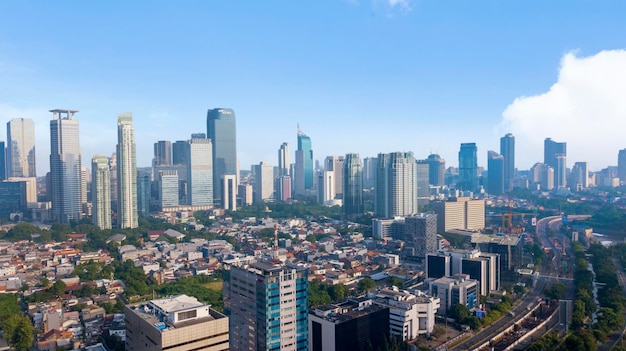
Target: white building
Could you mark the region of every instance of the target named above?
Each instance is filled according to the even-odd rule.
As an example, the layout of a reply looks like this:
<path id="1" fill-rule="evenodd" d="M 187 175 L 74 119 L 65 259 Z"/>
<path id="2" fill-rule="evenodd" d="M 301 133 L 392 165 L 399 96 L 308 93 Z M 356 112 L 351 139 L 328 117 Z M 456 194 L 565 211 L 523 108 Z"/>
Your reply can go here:
<path id="1" fill-rule="evenodd" d="M 123 113 L 118 116 L 118 141 L 116 153 L 117 159 L 117 185 L 118 189 L 117 218 L 117 228 L 136 228 L 138 224 L 137 195 L 136 145 L 135 145 L 134 130 L 131 113 Z"/>
<path id="2" fill-rule="evenodd" d="M 423 295 L 415 295 L 403 290 L 394 287 L 391 289 L 384 288 L 376 294 L 374 302 L 375 303 L 389 308 L 390 324 L 390 336 L 400 336 L 404 340 L 410 340 L 414 339 L 420 335 L 431 334 L 435 324 L 435 315 L 440 306 L 440 298 Z"/>

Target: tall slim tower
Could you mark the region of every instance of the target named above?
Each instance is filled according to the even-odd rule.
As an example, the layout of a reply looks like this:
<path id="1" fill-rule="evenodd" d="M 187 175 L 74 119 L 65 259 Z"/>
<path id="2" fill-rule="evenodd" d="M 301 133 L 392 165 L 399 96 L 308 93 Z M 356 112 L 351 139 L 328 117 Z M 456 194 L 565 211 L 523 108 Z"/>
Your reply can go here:
<path id="1" fill-rule="evenodd" d="M 398 216 L 406 216 L 411 214 L 418 213 L 418 186 L 416 176 L 417 171 L 416 168 L 417 164 L 412 152 L 395 152 L 388 154 L 379 154 L 378 157 L 376 178 L 375 201 L 375 215 L 379 217 L 384 217 L 388 218 Z"/>
<path id="2" fill-rule="evenodd" d="M 138 224 L 137 193 L 136 146 L 135 148 L 134 131 L 131 113 L 123 113 L 118 116 L 118 142 L 116 151 L 117 159 L 117 180 L 118 194 L 117 217 L 117 228 L 136 228 Z"/>
<path id="3" fill-rule="evenodd" d="M 274 199 L 274 187 L 273 166 L 266 162 L 261 161 L 259 165 L 255 165 L 255 176 L 254 193 L 253 197 L 255 203 L 260 203 Z"/>
<path id="4" fill-rule="evenodd" d="M 290 165 L 289 144 L 285 141 L 280 147 L 278 151 L 278 177 L 286 176 L 290 176 Z"/>
<path id="5" fill-rule="evenodd" d="M 359 155 L 356 153 L 348 153 L 345 157 L 345 161 L 343 164 L 343 188 L 342 192 L 343 200 L 343 214 L 346 218 L 351 219 L 362 215 L 364 211 L 363 196 L 363 169 Z"/>
<path id="6" fill-rule="evenodd" d="M 342 198 L 343 184 L 343 174 L 345 158 L 344 156 L 327 156 L 325 160 L 324 167 L 324 171 L 332 171 L 334 174 L 335 186 L 336 198 Z"/>
<path id="7" fill-rule="evenodd" d="M 111 219 L 110 178 L 108 157 L 104 155 L 94 155 L 92 158 L 92 181 L 91 185 L 92 203 L 93 207 L 92 212 L 92 223 L 100 229 L 111 229 L 112 227 Z"/>
<path id="8" fill-rule="evenodd" d="M 141 168 L 137 168 L 137 209 L 139 217 L 149 217 L 150 211 L 151 188 L 152 180 L 152 167 L 143 167 Z"/>
<path id="9" fill-rule="evenodd" d="M 503 157 L 504 161 L 504 190 L 507 192 L 513 188 L 514 184 L 515 160 L 515 138 L 512 133 L 508 133 L 504 136 L 500 138 L 500 153 Z"/>
<path id="10" fill-rule="evenodd" d="M 50 196 L 52 203 L 52 215 L 54 220 L 64 223 L 81 219 L 81 154 L 79 140 L 79 123 L 74 117 L 78 110 L 56 109 L 51 111 L 53 115 L 50 125 L 51 138 L 50 173 Z"/>
<path id="11" fill-rule="evenodd" d="M 311 139 L 298 128 L 297 141 L 298 139 L 298 148 L 296 152 L 295 179 L 295 191 L 297 195 L 302 195 L 307 191 L 305 190 L 313 189 L 313 153 Z"/>
<path id="12" fill-rule="evenodd" d="M 222 179 L 224 175 L 235 175 L 239 179 L 237 164 L 236 133 L 236 120 L 234 110 L 225 108 L 217 108 L 215 109 L 209 109 L 207 115 L 207 137 L 212 141 L 213 169 L 213 202 L 215 205 L 222 206 L 221 193 Z"/>
<path id="13" fill-rule="evenodd" d="M 2 181 L 6 179 L 6 154 L 5 143 L 4 141 L 0 141 L 0 181 Z"/>
<path id="14" fill-rule="evenodd" d="M 34 124 L 32 119 L 22 118 L 11 119 L 7 124 L 7 177 L 36 177 L 35 150 L 35 143 Z"/>
<path id="15" fill-rule="evenodd" d="M 494 151 L 488 151 L 488 178 L 487 191 L 489 194 L 498 196 L 503 194 L 505 190 L 505 176 L 506 160 L 503 156 L 499 154 Z"/>
<path id="16" fill-rule="evenodd" d="M 192 138 L 187 143 L 187 151 L 186 155 L 188 184 L 188 201 L 191 206 L 198 206 L 213 205 L 214 195 L 214 174 L 212 144 L 211 139 L 198 139 Z"/>
<path id="17" fill-rule="evenodd" d="M 459 152 L 459 183 L 457 187 L 462 190 L 467 190 L 476 191 L 478 188 L 478 176 L 477 153 L 477 147 L 475 143 L 462 143 Z"/>
<path id="18" fill-rule="evenodd" d="M 618 153 L 618 176 L 621 182 L 626 182 L 626 149 L 620 149 Z"/>

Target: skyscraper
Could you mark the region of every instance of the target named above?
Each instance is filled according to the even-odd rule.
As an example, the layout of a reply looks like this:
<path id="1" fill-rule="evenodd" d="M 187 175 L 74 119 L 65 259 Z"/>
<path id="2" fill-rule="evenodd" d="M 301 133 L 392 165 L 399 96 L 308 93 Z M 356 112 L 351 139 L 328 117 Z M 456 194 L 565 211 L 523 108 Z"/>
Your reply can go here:
<path id="1" fill-rule="evenodd" d="M 93 155 L 92 160 L 91 168 L 92 174 L 91 192 L 92 198 L 92 223 L 100 229 L 112 229 L 112 224 L 111 222 L 110 177 L 108 157 L 104 155 Z"/>
<path id="2" fill-rule="evenodd" d="M 154 144 L 154 165 L 172 165 L 172 147 L 170 141 L 159 141 Z"/>
<path id="3" fill-rule="evenodd" d="M 187 143 L 187 151 L 186 155 L 188 184 L 188 203 L 193 206 L 200 206 L 213 205 L 214 196 L 213 192 L 215 188 L 213 184 L 214 180 L 213 160 L 212 143 L 211 139 L 190 139 Z"/>
<path id="4" fill-rule="evenodd" d="M 363 159 L 363 187 L 369 189 L 375 187 L 376 183 L 377 158 L 373 157 L 368 157 Z"/>
<path id="5" fill-rule="evenodd" d="M 475 143 L 462 143 L 459 152 L 459 182 L 456 186 L 461 190 L 465 190 L 476 191 L 478 188 L 478 176 L 477 153 L 477 147 Z"/>
<path id="6" fill-rule="evenodd" d="M 335 183 L 335 173 L 331 171 L 318 171 L 317 192 L 318 192 L 317 199 L 318 203 L 323 205 L 330 204 L 334 199 L 336 194 Z"/>
<path id="7" fill-rule="evenodd" d="M 136 228 L 138 224 L 137 195 L 137 180 L 136 157 L 136 150 L 132 117 L 132 113 L 123 113 L 118 116 L 118 142 L 116 151 L 117 159 L 117 180 L 118 194 L 117 217 L 117 228 Z"/>
<path id="8" fill-rule="evenodd" d="M 209 109 L 207 115 L 207 137 L 212 141 L 213 169 L 213 203 L 219 206 L 223 206 L 221 198 L 222 192 L 221 188 L 222 184 L 222 177 L 227 174 L 232 175 L 236 175 L 237 179 L 239 178 L 237 163 L 236 134 L 236 121 L 233 109 L 219 108 L 215 109 Z"/>
<path id="9" fill-rule="evenodd" d="M 178 172 L 175 170 L 160 170 L 157 174 L 157 182 L 159 202 L 159 206 L 162 212 L 166 208 L 171 207 L 175 207 L 179 205 L 179 181 Z"/>
<path id="10" fill-rule="evenodd" d="M 224 285 L 224 309 L 229 318 L 230 342 L 230 350 L 235 351 L 244 350 L 248 351 L 261 350 L 307 350 L 309 334 L 308 327 L 308 268 L 302 265 L 297 265 L 290 262 L 282 263 L 278 261 L 252 261 L 243 260 L 227 262 Z"/>
<path id="11" fill-rule="evenodd" d="M 428 156 L 427 161 L 429 165 L 429 184 L 436 186 L 441 186 L 445 185 L 445 160 L 441 158 L 439 154 L 432 154 Z"/>
<path id="12" fill-rule="evenodd" d="M 296 152 L 295 179 L 295 191 L 296 195 L 305 195 L 306 190 L 313 189 L 313 153 L 311 139 L 298 128 L 297 141 L 298 139 L 298 148 Z"/>
<path id="13" fill-rule="evenodd" d="M 152 169 L 151 167 L 144 167 L 140 168 L 137 168 L 137 209 L 139 217 L 149 217 L 150 211 Z"/>
<path id="14" fill-rule="evenodd" d="M 237 184 L 236 182 L 237 180 L 235 175 L 224 175 L 223 180 L 222 190 L 223 192 L 222 196 L 223 204 L 224 209 L 227 210 L 236 211 L 237 205 Z"/>
<path id="15" fill-rule="evenodd" d="M 620 149 L 618 155 L 618 176 L 621 182 L 626 182 L 626 149 Z"/>
<path id="16" fill-rule="evenodd" d="M 417 184 L 417 193 L 418 201 L 417 203 L 419 209 L 427 205 L 430 201 L 430 197 L 429 176 L 430 165 L 427 160 L 417 160 L 416 163 L 416 171 L 415 175 Z"/>
<path id="17" fill-rule="evenodd" d="M 5 143 L 4 141 L 0 141 L 0 181 L 2 181 L 6 179 L 6 154 Z"/>
<path id="18" fill-rule="evenodd" d="M 278 177 L 286 176 L 290 176 L 290 165 L 289 144 L 285 142 L 279 147 L 278 153 Z"/>
<path id="19" fill-rule="evenodd" d="M 52 215 L 54 220 L 64 223 L 80 219 L 81 215 L 81 154 L 79 140 L 79 123 L 74 117 L 78 110 L 52 109 L 53 117 L 50 122 L 51 142 L 50 169 L 50 196 L 52 203 Z"/>
<path id="20" fill-rule="evenodd" d="M 576 162 L 572 168 L 571 177 L 571 187 L 579 192 L 580 190 L 588 187 L 588 179 L 589 175 L 587 162 Z"/>
<path id="21" fill-rule="evenodd" d="M 375 202 L 375 215 L 379 217 L 388 217 L 403 216 L 418 213 L 418 202 L 416 172 L 416 161 L 412 152 L 396 152 L 388 154 L 379 154 L 378 157 L 376 177 Z"/>
<path id="22" fill-rule="evenodd" d="M 14 177 L 36 177 L 35 150 L 35 143 L 34 124 L 31 119 L 21 118 L 11 119 L 7 124 L 7 178 Z"/>
<path id="23" fill-rule="evenodd" d="M 359 155 L 356 153 L 348 153 L 345 157 L 345 161 L 343 165 L 343 188 L 342 192 L 343 200 L 343 214 L 346 218 L 351 219 L 362 215 L 364 211 L 363 194 L 363 169 Z"/>
<path id="24" fill-rule="evenodd" d="M 254 203 L 260 203 L 272 200 L 274 196 L 274 187 L 273 166 L 265 162 L 260 162 L 260 164 L 255 166 L 256 168 L 255 175 L 254 196 Z"/>
<path id="25" fill-rule="evenodd" d="M 505 158 L 501 155 L 494 151 L 488 151 L 488 177 L 487 192 L 492 195 L 498 196 L 503 194 L 505 190 L 504 184 L 505 182 L 505 174 L 506 162 Z"/>
<path id="26" fill-rule="evenodd" d="M 405 217 L 405 236 L 407 239 L 412 241 L 415 248 L 415 256 L 425 259 L 427 254 L 432 254 L 436 253 L 438 248 L 437 237 L 437 214 L 431 213 L 421 213 L 416 215 Z"/>
<path id="27" fill-rule="evenodd" d="M 172 146 L 172 164 L 175 165 L 181 165 L 186 164 L 186 158 L 185 160 L 186 155 L 187 143 L 186 141 L 176 141 Z"/>
<path id="28" fill-rule="evenodd" d="M 514 186 L 515 166 L 515 138 L 512 133 L 508 133 L 504 136 L 500 138 L 500 153 L 504 160 L 504 191 L 507 192 L 511 190 Z"/>
<path id="29" fill-rule="evenodd" d="M 324 169 L 326 171 L 331 171 L 334 173 L 335 189 L 335 198 L 342 198 L 343 184 L 343 174 L 345 158 L 344 156 L 327 156 L 325 160 Z"/>
<path id="30" fill-rule="evenodd" d="M 544 164 L 545 164 L 553 168 L 554 172 L 554 187 L 558 189 L 566 186 L 565 176 L 566 168 L 566 142 L 556 142 L 549 138 L 544 139 Z M 560 158 L 557 156 L 563 156 Z"/>

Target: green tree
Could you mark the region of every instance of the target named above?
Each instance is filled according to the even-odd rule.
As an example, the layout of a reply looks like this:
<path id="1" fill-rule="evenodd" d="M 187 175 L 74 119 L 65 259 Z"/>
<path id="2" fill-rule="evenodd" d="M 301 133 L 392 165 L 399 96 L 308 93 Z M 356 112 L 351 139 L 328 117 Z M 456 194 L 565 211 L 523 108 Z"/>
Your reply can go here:
<path id="1" fill-rule="evenodd" d="M 401 278 L 394 276 L 390 276 L 387 281 L 389 285 L 399 287 L 397 288 L 402 288 L 404 284 L 403 278 L 402 280 Z"/>
<path id="2" fill-rule="evenodd" d="M 34 339 L 33 327 L 28 317 L 22 314 L 14 314 L 7 319 L 4 325 L 4 336 L 10 344 L 12 344 L 15 350 L 28 350 L 32 344 Z"/>
<path id="3" fill-rule="evenodd" d="M 345 298 L 346 294 L 346 287 L 342 284 L 336 284 L 331 287 L 329 293 L 333 301 L 337 301 L 342 300 Z"/>
<path id="4" fill-rule="evenodd" d="M 451 307 L 451 308 L 449 312 L 450 317 L 454 318 L 456 321 L 460 323 L 464 321 L 470 314 L 470 313 L 469 309 L 465 306 L 461 304 L 456 304 Z"/>
<path id="5" fill-rule="evenodd" d="M 368 292 L 372 290 L 376 287 L 376 284 L 374 280 L 368 277 L 365 277 L 360 280 L 358 284 L 358 289 L 363 292 Z"/>

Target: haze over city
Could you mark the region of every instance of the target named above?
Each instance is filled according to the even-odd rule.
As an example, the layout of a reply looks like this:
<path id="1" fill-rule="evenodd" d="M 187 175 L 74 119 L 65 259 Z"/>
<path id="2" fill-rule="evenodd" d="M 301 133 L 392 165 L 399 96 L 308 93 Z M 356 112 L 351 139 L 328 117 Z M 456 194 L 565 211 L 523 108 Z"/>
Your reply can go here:
<path id="1" fill-rule="evenodd" d="M 167 2 L 105 4 L 24 2 L 0 4 L 0 114 L 4 122 L 21 117 L 35 120 L 38 175 L 49 169 L 51 108 L 79 109 L 81 147 L 84 161 L 96 154 L 113 154 L 116 142 L 116 119 L 120 113 L 132 111 L 135 123 L 138 166 L 150 166 L 153 143 L 159 140 L 187 140 L 192 132 L 206 132 L 206 112 L 208 108 L 231 107 L 237 115 L 238 157 L 242 170 L 263 160 L 276 165 L 276 150 L 283 141 L 295 145 L 297 123 L 312 139 L 315 160 L 356 151 L 364 158 L 381 152 L 413 151 L 418 159 L 437 152 L 452 166 L 457 166 L 459 143 L 477 142 L 479 165 L 486 167 L 487 150 L 499 150 L 499 138 L 510 131 L 517 138 L 516 167 L 523 170 L 542 160 L 543 140 L 547 137 L 568 143 L 568 164 L 587 160 L 592 171 L 617 164 L 617 152 L 626 146 L 621 133 L 626 127 L 626 102 L 621 95 L 626 89 L 626 39 L 622 35 L 626 26 L 620 14 L 626 13 L 626 4 L 618 0 L 601 2 L 567 1 L 510 3 L 495 1 L 321 1 L 301 5 L 286 1 L 267 3 L 224 3 L 187 2 L 183 5 Z M 0 123 L 0 139 L 6 140 L 5 122 Z"/>

